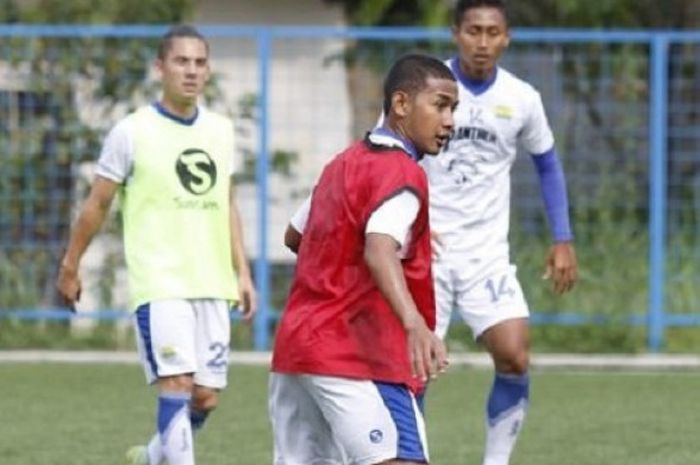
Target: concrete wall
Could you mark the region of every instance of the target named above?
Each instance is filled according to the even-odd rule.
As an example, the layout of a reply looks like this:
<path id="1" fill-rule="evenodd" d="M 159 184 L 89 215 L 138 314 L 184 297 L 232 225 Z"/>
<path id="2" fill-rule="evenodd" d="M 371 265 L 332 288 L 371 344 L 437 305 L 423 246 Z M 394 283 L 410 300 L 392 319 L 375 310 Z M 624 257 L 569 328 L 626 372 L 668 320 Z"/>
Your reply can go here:
<path id="1" fill-rule="evenodd" d="M 296 153 L 299 157 L 292 178 L 274 175 L 270 177 L 269 230 L 268 240 L 270 257 L 274 260 L 289 260 L 293 258 L 282 245 L 283 233 L 289 218 L 308 192 L 327 160 L 350 142 L 352 113 L 347 85 L 346 67 L 341 59 L 329 62 L 326 58 L 338 54 L 343 48 L 343 42 L 337 40 L 291 39 L 273 41 L 269 97 L 269 119 L 270 151 L 282 150 Z M 199 2 L 195 19 L 196 24 L 272 25 L 320 25 L 333 26 L 344 25 L 343 10 L 336 6 L 329 6 L 320 0 L 277 1 L 273 0 L 241 1 L 207 0 Z M 258 59 L 256 43 L 252 40 L 211 38 L 212 68 L 224 91 L 226 109 L 238 111 L 240 99 L 259 93 Z M 239 186 L 239 201 L 246 230 L 246 247 L 251 255 L 257 255 L 257 192 L 253 184 Z M 257 126 L 239 117 L 238 141 L 242 149 L 257 153 L 258 141 Z"/>

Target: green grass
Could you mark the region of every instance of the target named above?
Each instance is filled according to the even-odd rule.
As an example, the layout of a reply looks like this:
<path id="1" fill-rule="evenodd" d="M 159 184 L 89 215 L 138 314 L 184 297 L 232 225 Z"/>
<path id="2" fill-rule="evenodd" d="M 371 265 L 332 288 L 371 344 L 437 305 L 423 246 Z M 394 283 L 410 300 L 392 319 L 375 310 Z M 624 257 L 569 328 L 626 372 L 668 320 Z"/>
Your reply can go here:
<path id="1" fill-rule="evenodd" d="M 612 372 L 580 373 L 539 371 L 534 373 L 530 412 L 511 465 L 685 465 L 698 462 L 698 450 L 700 373 L 626 373 Z M 118 465 L 127 447 L 145 441 L 153 429 L 155 392 L 144 385 L 140 367 L 55 364 L 0 364 L 0 464 L 8 465 Z M 264 367 L 232 366 L 229 386 L 223 396 L 221 406 L 198 437 L 197 447 L 198 463 L 202 465 L 271 465 L 270 428 L 266 410 L 267 372 Z M 433 465 L 478 464 L 483 442 L 482 419 L 483 403 L 491 378 L 489 371 L 456 367 L 431 387 L 426 406 Z"/>

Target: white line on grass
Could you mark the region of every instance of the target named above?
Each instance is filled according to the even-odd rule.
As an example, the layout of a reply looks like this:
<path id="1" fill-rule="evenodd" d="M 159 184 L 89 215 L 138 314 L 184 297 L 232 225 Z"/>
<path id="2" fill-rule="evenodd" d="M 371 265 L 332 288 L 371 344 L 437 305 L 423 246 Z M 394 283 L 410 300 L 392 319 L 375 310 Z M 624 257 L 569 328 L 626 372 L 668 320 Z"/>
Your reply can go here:
<path id="1" fill-rule="evenodd" d="M 683 370 L 700 368 L 700 356 L 689 354 L 580 354 L 532 354 L 530 363 L 534 369 L 595 369 L 604 370 L 608 369 L 641 370 Z M 136 352 L 94 351 L 13 350 L 0 352 L 0 362 L 35 362 L 129 364 L 138 363 Z M 453 353 L 449 356 L 451 365 L 484 368 L 491 368 L 491 358 L 485 353 Z M 230 357 L 231 365 L 270 365 L 271 352 L 241 351 L 233 351 Z"/>

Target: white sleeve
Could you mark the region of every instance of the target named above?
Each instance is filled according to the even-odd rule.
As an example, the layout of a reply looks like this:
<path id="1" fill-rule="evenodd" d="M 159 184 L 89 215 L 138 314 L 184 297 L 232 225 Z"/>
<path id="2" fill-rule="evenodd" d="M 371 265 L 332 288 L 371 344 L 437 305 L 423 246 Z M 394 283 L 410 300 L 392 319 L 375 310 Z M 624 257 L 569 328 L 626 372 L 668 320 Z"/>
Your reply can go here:
<path id="1" fill-rule="evenodd" d="M 554 139 L 545 112 L 539 92 L 533 90 L 533 97 L 529 107 L 530 111 L 520 135 L 520 141 L 523 147 L 529 154 L 536 155 L 541 154 L 551 149 L 554 145 Z"/>
<path id="2" fill-rule="evenodd" d="M 133 142 L 128 127 L 128 123 L 121 121 L 112 128 L 105 139 L 95 172 L 95 174 L 108 179 L 120 184 L 124 183 L 131 173 L 133 162 Z"/>
<path id="3" fill-rule="evenodd" d="M 294 214 L 290 220 L 290 223 L 293 228 L 300 233 L 303 233 L 307 223 L 310 209 L 311 199 L 312 195 L 309 195 Z"/>
<path id="4" fill-rule="evenodd" d="M 405 190 L 385 202 L 373 212 L 369 219 L 365 230 L 365 234 L 372 233 L 380 233 L 389 235 L 399 243 L 401 248 L 399 255 L 403 257 L 411 238 L 410 236 L 411 228 L 417 216 L 420 204 L 418 198 L 415 193 Z"/>

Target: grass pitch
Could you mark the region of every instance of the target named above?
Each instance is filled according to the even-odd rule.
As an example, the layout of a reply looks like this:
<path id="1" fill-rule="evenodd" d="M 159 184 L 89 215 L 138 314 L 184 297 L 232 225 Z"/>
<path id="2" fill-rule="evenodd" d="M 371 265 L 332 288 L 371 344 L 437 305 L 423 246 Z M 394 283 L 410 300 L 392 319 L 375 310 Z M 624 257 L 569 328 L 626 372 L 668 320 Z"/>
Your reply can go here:
<path id="1" fill-rule="evenodd" d="M 580 372 L 535 371 L 532 375 L 530 411 L 511 465 L 685 465 L 700 461 L 700 373 Z M 0 465 L 120 465 L 125 450 L 131 445 L 144 443 L 153 431 L 155 414 L 155 391 L 145 386 L 140 368 L 132 365 L 87 365 L 24 363 L 0 364 Z M 270 430 L 266 407 L 267 368 L 233 365 L 231 369 L 229 388 L 223 394 L 221 405 L 197 439 L 198 465 L 270 465 L 272 460 Z M 489 371 L 454 367 L 429 389 L 426 407 L 432 463 L 436 465 L 479 465 L 483 442 L 483 403 L 492 378 Z"/>

